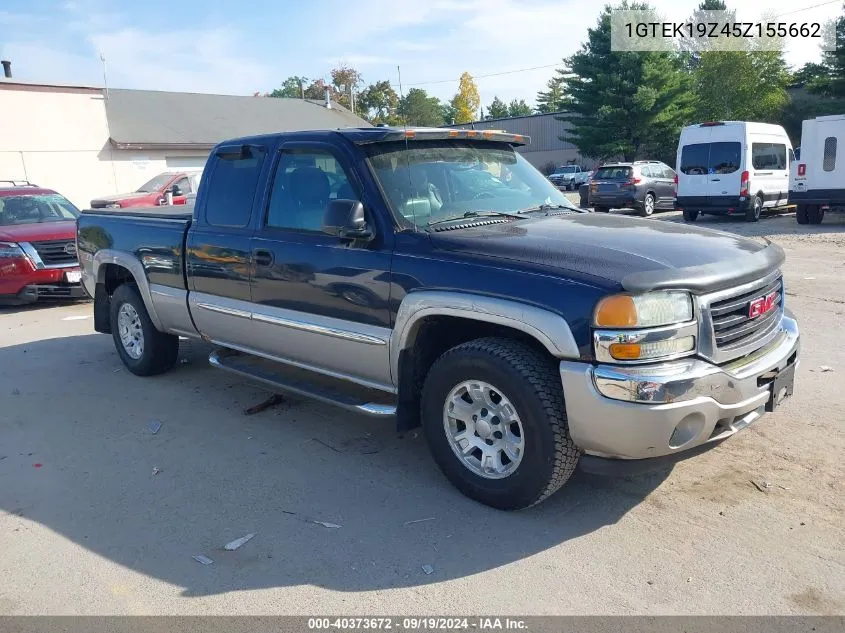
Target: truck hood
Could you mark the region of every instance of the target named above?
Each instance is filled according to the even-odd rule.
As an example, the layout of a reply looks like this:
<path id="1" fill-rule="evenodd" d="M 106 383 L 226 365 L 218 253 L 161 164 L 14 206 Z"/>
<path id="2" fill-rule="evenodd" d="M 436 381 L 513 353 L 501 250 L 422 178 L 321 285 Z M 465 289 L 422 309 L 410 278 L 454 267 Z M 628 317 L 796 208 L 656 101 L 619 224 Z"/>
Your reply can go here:
<path id="1" fill-rule="evenodd" d="M 76 221 L 60 221 L 6 226 L 0 226 L 0 241 L 17 242 L 29 242 L 55 240 L 75 240 L 76 234 Z"/>
<path id="2" fill-rule="evenodd" d="M 92 203 L 99 202 L 114 202 L 137 199 L 155 195 L 155 192 L 134 192 L 130 193 L 118 194 L 98 197 L 92 200 Z"/>
<path id="3" fill-rule="evenodd" d="M 672 222 L 612 215 L 586 213 L 545 217 L 432 233 L 431 238 L 435 248 L 479 256 L 503 259 L 605 279 L 633 292 L 670 288 L 683 288 L 698 292 L 711 292 L 757 279 L 776 269 L 784 260 L 782 249 L 773 244 L 764 244 L 734 235 Z"/>

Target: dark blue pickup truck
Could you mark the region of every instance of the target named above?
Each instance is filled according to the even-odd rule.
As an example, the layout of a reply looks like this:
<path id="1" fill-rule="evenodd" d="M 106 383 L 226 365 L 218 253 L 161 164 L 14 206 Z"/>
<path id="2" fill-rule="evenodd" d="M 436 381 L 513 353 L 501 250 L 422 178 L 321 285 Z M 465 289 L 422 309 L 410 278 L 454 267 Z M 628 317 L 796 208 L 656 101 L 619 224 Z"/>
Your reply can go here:
<path id="1" fill-rule="evenodd" d="M 421 424 L 434 458 L 448 478 L 469 497 L 501 509 L 518 509 L 540 502 L 563 485 L 579 463 L 589 470 L 617 470 L 693 454 L 744 428 L 791 393 L 799 346 L 797 323 L 785 312 L 780 248 L 682 224 L 580 212 L 514 149 L 528 138 L 485 130 L 368 128 L 274 134 L 226 141 L 212 151 L 192 210 L 85 211 L 78 222 L 78 249 L 85 287 L 94 299 L 95 330 L 113 335 L 118 354 L 129 370 L 142 377 L 167 371 L 176 363 L 180 336 L 200 338 L 216 345 L 210 364 L 278 390 L 309 396 L 367 415 L 394 416 L 401 431 Z"/>

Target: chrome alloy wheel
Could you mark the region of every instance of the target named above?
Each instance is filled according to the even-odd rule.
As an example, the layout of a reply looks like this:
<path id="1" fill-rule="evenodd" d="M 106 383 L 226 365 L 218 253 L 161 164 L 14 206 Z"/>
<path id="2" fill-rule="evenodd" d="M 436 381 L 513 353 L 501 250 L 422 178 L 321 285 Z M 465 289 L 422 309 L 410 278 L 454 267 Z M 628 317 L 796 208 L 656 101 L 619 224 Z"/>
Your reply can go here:
<path id="1" fill-rule="evenodd" d="M 523 425 L 515 408 L 503 392 L 493 385 L 482 381 L 471 380 L 460 383 L 451 390 L 445 401 L 443 415 L 444 429 L 451 448 L 464 466 L 474 473 L 488 479 L 502 479 L 514 473 L 522 461 L 525 444 Z"/>
<path id="2" fill-rule="evenodd" d="M 118 324 L 120 340 L 126 353 L 134 360 L 138 360 L 142 357 L 144 350 L 144 338 L 141 320 L 135 308 L 130 303 L 125 303 L 119 308 L 118 317 Z"/>

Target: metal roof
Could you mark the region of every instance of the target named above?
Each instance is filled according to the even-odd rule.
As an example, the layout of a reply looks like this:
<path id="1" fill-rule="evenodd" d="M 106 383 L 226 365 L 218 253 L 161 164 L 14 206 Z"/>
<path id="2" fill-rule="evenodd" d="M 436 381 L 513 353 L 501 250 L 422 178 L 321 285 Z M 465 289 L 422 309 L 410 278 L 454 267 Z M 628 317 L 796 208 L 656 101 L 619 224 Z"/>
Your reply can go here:
<path id="1" fill-rule="evenodd" d="M 158 147 L 170 149 L 209 149 L 225 139 L 289 131 L 370 126 L 367 122 L 334 102 L 328 109 L 323 101 L 295 99 L 118 89 L 109 89 L 106 107 L 110 138 L 113 144 L 120 149 L 154 149 Z"/>

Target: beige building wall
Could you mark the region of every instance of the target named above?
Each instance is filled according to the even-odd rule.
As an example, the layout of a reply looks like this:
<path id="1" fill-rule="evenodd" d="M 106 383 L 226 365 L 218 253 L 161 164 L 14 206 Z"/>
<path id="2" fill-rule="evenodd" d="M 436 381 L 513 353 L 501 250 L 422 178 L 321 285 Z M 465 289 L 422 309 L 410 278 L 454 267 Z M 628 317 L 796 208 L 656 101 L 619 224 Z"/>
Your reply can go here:
<path id="1" fill-rule="evenodd" d="M 60 192 L 81 208 L 87 208 L 91 199 L 99 196 L 133 191 L 158 173 L 202 164 L 209 152 L 196 150 L 163 151 L 116 150 L 110 143 L 103 91 L 97 88 L 14 85 L 5 86 L 0 81 L 0 179 L 21 179 Z"/>

